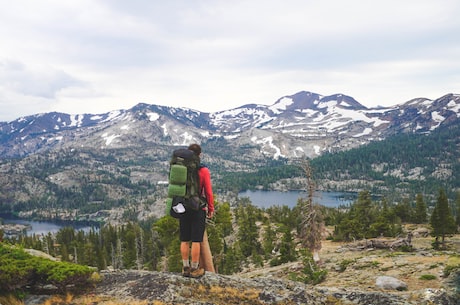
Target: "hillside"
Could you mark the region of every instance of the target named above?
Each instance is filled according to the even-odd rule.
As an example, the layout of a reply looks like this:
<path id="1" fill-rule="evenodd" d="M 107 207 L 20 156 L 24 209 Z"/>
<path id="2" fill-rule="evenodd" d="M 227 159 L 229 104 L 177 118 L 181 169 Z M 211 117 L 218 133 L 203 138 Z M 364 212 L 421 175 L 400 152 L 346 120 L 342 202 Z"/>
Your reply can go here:
<path id="1" fill-rule="evenodd" d="M 326 189 L 345 190 L 349 191 L 367 188 L 376 194 L 380 194 L 391 197 L 390 199 L 398 199 L 392 193 L 404 194 L 400 197 L 414 197 L 418 192 L 426 195 L 435 194 L 439 188 L 447 188 L 450 198 L 455 198 L 455 191 L 460 189 L 460 131 L 460 120 L 456 120 L 450 124 L 428 134 L 418 134 L 414 135 L 400 134 L 390 137 L 382 141 L 375 142 L 344 152 L 323 155 L 311 161 L 320 186 Z"/>

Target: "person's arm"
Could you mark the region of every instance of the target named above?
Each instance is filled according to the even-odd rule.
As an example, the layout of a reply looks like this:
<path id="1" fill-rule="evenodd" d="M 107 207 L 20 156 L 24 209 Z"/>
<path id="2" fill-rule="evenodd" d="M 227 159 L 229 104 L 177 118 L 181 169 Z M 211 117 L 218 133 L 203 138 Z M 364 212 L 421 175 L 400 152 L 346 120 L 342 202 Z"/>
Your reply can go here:
<path id="1" fill-rule="evenodd" d="M 211 218 L 214 212 L 214 203 L 212 187 L 210 172 L 208 168 L 204 167 L 200 169 L 199 174 L 200 182 L 202 185 L 202 189 L 207 200 L 208 206 L 208 216 Z"/>

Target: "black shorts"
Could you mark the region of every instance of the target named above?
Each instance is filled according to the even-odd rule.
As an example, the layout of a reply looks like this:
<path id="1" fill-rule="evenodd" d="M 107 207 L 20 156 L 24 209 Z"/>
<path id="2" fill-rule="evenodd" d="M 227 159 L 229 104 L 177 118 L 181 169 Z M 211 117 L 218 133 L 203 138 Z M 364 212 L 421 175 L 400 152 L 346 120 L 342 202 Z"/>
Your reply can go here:
<path id="1" fill-rule="evenodd" d="M 195 242 L 202 242 L 205 229 L 206 217 L 206 210 L 200 210 L 198 211 L 186 211 L 184 215 L 179 219 L 180 225 L 180 240 L 186 242 L 190 241 Z"/>

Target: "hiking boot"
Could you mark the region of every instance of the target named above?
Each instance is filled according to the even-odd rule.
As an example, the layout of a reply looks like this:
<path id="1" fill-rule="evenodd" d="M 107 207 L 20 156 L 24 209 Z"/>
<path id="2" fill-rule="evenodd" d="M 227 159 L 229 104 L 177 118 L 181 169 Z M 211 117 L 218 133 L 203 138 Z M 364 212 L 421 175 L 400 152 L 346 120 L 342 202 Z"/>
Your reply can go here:
<path id="1" fill-rule="evenodd" d="M 182 271 L 182 275 L 185 277 L 190 277 L 190 271 L 192 269 L 188 266 L 187 267 L 183 267 Z"/>
<path id="2" fill-rule="evenodd" d="M 199 278 L 203 276 L 205 274 L 205 270 L 202 268 L 193 268 L 190 270 L 190 274 L 189 276 L 193 278 Z"/>

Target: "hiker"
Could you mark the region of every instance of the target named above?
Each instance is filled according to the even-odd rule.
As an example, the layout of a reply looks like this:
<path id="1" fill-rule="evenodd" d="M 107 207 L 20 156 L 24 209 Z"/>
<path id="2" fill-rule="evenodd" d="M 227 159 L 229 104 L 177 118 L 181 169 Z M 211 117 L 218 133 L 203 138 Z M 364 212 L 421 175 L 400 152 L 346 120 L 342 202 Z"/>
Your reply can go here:
<path id="1" fill-rule="evenodd" d="M 211 218 L 213 217 L 214 209 L 214 202 L 209 169 L 202 164 L 198 170 L 200 195 L 206 198 L 207 206 L 197 211 L 187 210 L 184 216 L 179 219 L 180 227 L 180 237 L 181 243 L 180 248 L 183 265 L 182 274 L 187 277 L 197 278 L 203 276 L 205 272 L 205 270 L 199 266 L 201 246 L 200 244 L 203 240 L 203 235 L 205 231 L 206 217 Z M 192 151 L 200 158 L 201 153 L 201 146 L 197 144 L 192 144 L 187 148 Z M 190 251 L 190 241 L 191 243 L 191 261 L 189 261 Z"/>

